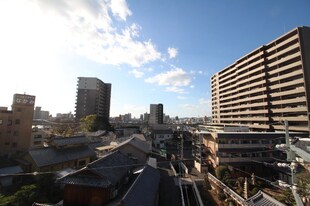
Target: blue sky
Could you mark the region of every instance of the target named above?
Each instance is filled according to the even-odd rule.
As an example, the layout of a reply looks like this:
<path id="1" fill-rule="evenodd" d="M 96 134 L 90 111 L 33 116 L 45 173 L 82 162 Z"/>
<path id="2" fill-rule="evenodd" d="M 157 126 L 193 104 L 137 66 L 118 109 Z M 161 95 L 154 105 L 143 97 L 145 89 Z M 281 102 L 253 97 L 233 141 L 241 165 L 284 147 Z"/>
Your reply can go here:
<path id="1" fill-rule="evenodd" d="M 163 103 L 166 115 L 184 117 L 200 117 L 211 114 L 210 99 L 210 79 L 212 75 L 258 47 L 271 41 L 298 26 L 310 26 L 310 0 L 262 0 L 258 1 L 240 0 L 211 1 L 207 0 L 114 0 L 61 0 L 57 1 L 47 0 L 0 0 L 0 65 L 1 71 L 0 92 L 0 106 L 11 106 L 14 93 L 26 93 L 36 96 L 36 106 L 40 106 L 54 115 L 60 113 L 74 112 L 78 76 L 96 77 L 107 83 L 112 83 L 111 116 L 128 113 L 137 117 L 141 114 L 149 111 L 149 104 Z"/>

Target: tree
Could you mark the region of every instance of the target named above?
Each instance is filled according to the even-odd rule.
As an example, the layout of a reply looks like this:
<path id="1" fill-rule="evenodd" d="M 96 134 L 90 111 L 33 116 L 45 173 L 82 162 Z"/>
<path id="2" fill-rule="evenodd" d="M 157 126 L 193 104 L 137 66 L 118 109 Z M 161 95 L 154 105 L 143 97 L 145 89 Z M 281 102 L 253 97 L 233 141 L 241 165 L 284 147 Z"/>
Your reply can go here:
<path id="1" fill-rule="evenodd" d="M 95 115 L 89 115 L 85 117 L 80 119 L 80 123 L 81 123 L 80 129 L 85 132 L 94 132 L 100 130 L 111 130 L 111 127 L 109 123 L 105 118 Z"/>

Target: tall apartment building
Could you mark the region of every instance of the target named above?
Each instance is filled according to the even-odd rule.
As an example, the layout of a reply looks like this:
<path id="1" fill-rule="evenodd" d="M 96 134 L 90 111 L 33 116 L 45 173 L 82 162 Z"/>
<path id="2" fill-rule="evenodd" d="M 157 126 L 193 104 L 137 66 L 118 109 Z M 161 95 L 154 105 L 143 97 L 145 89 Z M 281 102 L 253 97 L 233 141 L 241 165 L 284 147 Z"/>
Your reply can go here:
<path id="1" fill-rule="evenodd" d="M 110 116 L 110 110 L 111 88 L 111 84 L 102 82 L 101 80 L 97 78 L 83 77 L 79 77 L 78 80 L 77 98 L 76 103 L 76 118 L 80 118 L 84 117 L 88 115 L 94 114 L 104 118 L 104 119 L 108 121 Z"/>
<path id="2" fill-rule="evenodd" d="M 152 124 L 163 124 L 163 119 L 164 115 L 163 110 L 163 104 L 150 104 L 150 108 L 149 123 Z"/>
<path id="3" fill-rule="evenodd" d="M 12 110 L 8 110 L 7 108 L 3 107 L 0 108 L 0 155 L 11 155 L 17 152 L 21 152 L 26 151 L 31 147 L 32 141 L 32 122 L 34 110 L 35 96 L 20 94 L 15 94 L 13 98 Z"/>
<path id="4" fill-rule="evenodd" d="M 212 98 L 212 122 L 217 124 L 234 125 L 243 124 L 248 126 L 252 131 L 283 131 L 284 127 L 284 120 L 288 121 L 290 131 L 303 132 L 309 132 L 310 90 L 310 27 L 298 27 L 269 43 L 260 47 L 237 60 L 234 63 L 212 76 L 211 80 Z"/>

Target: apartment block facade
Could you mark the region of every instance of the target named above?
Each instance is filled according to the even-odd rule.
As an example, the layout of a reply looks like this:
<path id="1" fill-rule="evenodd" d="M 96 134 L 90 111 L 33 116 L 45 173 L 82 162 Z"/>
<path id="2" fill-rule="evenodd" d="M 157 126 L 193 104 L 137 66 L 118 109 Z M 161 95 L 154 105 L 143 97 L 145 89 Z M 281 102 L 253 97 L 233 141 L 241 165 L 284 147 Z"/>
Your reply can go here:
<path id="1" fill-rule="evenodd" d="M 111 88 L 111 84 L 102 82 L 99 78 L 85 77 L 79 77 L 78 80 L 77 98 L 76 103 L 76 118 L 80 118 L 84 117 L 88 115 L 94 114 L 100 117 L 102 117 L 108 121 L 110 116 L 110 110 Z"/>
<path id="2" fill-rule="evenodd" d="M 10 155 L 14 154 L 18 152 L 22 152 L 26 151 L 31 147 L 32 143 L 32 121 L 33 117 L 35 100 L 35 96 L 28 95 L 22 94 L 15 94 L 13 98 L 12 110 L 8 110 L 5 106 L 0 108 L 0 155 Z"/>
<path id="3" fill-rule="evenodd" d="M 164 115 L 163 110 L 163 104 L 150 104 L 150 110 L 149 123 L 152 124 L 163 124 L 163 119 Z"/>
<path id="4" fill-rule="evenodd" d="M 214 124 L 237 125 L 246 125 L 253 131 L 284 131 L 284 120 L 288 121 L 290 131 L 303 132 L 309 133 L 310 87 L 310 27 L 298 27 L 271 42 L 256 49 L 248 54 L 237 60 L 232 64 L 212 76 L 211 80 L 212 100 L 212 121 Z"/>

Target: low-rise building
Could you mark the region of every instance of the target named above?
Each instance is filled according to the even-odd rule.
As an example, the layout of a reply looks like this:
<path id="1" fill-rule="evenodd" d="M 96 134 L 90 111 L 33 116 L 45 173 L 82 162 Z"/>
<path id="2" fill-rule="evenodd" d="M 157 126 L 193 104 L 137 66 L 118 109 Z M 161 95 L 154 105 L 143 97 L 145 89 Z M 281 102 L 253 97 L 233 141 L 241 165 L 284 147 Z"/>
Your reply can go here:
<path id="1" fill-rule="evenodd" d="M 22 164 L 25 170 L 32 171 L 56 171 L 61 170 L 67 168 L 80 168 L 85 166 L 89 163 L 96 158 L 96 152 L 88 146 L 89 140 L 84 136 L 75 136 L 73 137 L 58 137 L 53 139 L 51 143 L 52 146 L 48 147 L 37 148 L 31 149 L 24 155 Z"/>
<path id="2" fill-rule="evenodd" d="M 280 144 L 285 142 L 285 132 L 249 132 L 246 128 L 240 127 L 227 127 L 225 128 L 216 128 L 198 131 L 196 136 L 194 139 L 194 145 L 193 150 L 195 154 L 195 164 L 198 169 L 201 170 L 208 165 L 212 168 L 216 168 L 220 165 L 230 165 L 238 168 L 243 171 L 259 173 L 266 175 L 266 171 L 263 171 L 264 167 L 262 167 L 262 163 L 271 163 L 276 161 L 276 159 L 285 159 L 285 155 L 274 148 L 276 144 Z"/>
<path id="3" fill-rule="evenodd" d="M 119 151 L 115 151 L 89 164 L 85 167 L 79 170 L 64 177 L 59 179 L 60 183 L 65 185 L 64 188 L 64 205 L 68 206 L 85 205 L 103 205 L 105 204 L 117 196 L 119 192 L 123 187 L 124 184 L 128 182 L 128 179 L 135 166 L 137 162 L 128 156 L 123 154 Z"/>

